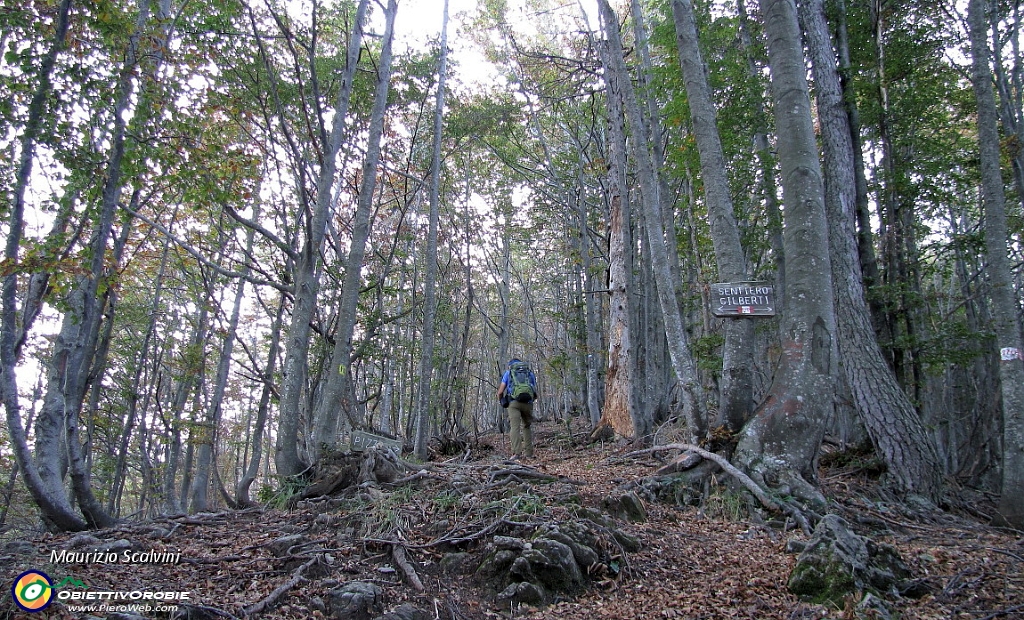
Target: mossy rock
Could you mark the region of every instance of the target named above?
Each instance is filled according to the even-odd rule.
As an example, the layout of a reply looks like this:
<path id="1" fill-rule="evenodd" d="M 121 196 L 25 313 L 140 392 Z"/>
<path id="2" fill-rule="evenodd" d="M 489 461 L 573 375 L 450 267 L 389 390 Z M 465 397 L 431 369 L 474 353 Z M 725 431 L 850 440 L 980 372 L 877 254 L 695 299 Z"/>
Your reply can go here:
<path id="1" fill-rule="evenodd" d="M 827 515 L 819 523 L 811 540 L 801 552 L 789 580 L 788 587 L 791 592 L 816 603 L 831 603 L 841 606 L 848 595 L 863 592 L 873 593 L 881 597 L 898 594 L 901 584 L 911 575 L 895 548 L 875 542 L 852 532 L 842 519 L 834 515 Z"/>
<path id="2" fill-rule="evenodd" d="M 617 518 L 627 521 L 638 523 L 646 522 L 647 518 L 647 511 L 640 497 L 631 491 L 617 495 L 607 496 L 603 501 L 603 506 L 607 512 Z"/>
<path id="3" fill-rule="evenodd" d="M 798 562 L 791 573 L 788 585 L 789 591 L 816 604 L 834 603 L 841 604 L 844 598 L 857 589 L 857 581 L 848 565 L 833 557 L 811 556 Z"/>

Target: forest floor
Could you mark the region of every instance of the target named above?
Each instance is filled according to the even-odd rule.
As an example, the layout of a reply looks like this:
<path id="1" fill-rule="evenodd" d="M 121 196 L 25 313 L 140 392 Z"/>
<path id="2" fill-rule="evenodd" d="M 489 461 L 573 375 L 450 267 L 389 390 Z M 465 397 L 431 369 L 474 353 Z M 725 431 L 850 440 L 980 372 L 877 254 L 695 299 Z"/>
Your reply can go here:
<path id="1" fill-rule="evenodd" d="M 552 618 L 575 620 L 654 618 L 716 619 L 720 618 L 787 619 L 881 617 L 854 613 L 854 597 L 841 604 L 820 605 L 802 601 L 786 589 L 797 555 L 787 551 L 787 541 L 808 536 L 776 521 L 753 522 L 741 516 L 742 501 L 728 492 L 712 491 L 701 508 L 644 501 L 647 517 L 642 523 L 616 519 L 613 526 L 640 547 L 613 545 L 592 568 L 585 587 L 541 607 L 503 603 L 475 571 L 498 535 L 518 535 L 544 523 L 558 523 L 598 513 L 624 484 L 649 476 L 664 464 L 646 455 L 626 458 L 627 446 L 577 443 L 563 424 L 538 423 L 536 458 L 521 462 L 508 460 L 507 437 L 497 436 L 390 484 L 351 486 L 333 494 L 312 496 L 291 506 L 169 517 L 83 534 L 41 534 L 0 545 L 0 576 L 7 585 L 28 569 L 46 572 L 59 592 L 118 591 L 189 592 L 188 604 L 169 614 L 152 606 L 141 618 L 332 618 L 331 591 L 353 580 L 378 585 L 383 593 L 371 618 L 409 602 L 435 619 Z M 887 601 L 892 618 L 960 618 L 976 620 L 1024 617 L 1024 536 L 989 526 L 970 514 L 987 509 L 983 501 L 962 512 L 920 512 L 888 500 L 865 470 L 849 466 L 821 470 L 822 483 L 835 511 L 858 533 L 894 547 L 929 593 L 916 599 L 898 597 Z M 32 615 L 16 610 L 9 595 L 0 599 L 0 619 L 137 618 L 141 616 L 74 611 L 66 599 Z M 181 553 L 177 562 L 121 562 L 62 561 L 58 551 L 88 548 L 131 559 L 131 553 Z M 459 550 L 470 569 L 452 569 L 445 556 Z"/>

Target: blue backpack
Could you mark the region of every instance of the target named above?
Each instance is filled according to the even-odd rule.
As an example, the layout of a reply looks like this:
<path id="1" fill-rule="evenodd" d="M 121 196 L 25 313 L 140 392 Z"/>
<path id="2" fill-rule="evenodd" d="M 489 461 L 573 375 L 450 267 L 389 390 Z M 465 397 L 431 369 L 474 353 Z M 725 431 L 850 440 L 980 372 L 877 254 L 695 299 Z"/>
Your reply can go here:
<path id="1" fill-rule="evenodd" d="M 531 403 L 535 397 L 535 392 L 533 386 L 535 381 L 535 377 L 529 365 L 526 362 L 518 361 L 510 366 L 509 375 L 509 383 L 506 389 L 510 399 L 523 403 Z"/>

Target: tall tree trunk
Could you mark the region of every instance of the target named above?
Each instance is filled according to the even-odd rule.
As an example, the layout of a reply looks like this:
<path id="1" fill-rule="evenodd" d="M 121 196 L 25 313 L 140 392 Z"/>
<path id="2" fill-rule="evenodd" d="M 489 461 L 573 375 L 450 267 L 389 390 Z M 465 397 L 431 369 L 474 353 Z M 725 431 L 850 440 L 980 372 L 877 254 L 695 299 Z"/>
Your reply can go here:
<path id="1" fill-rule="evenodd" d="M 275 462 L 279 476 L 293 476 L 305 470 L 307 465 L 299 455 L 299 423 L 303 413 L 302 400 L 307 374 L 307 360 L 311 330 L 310 326 L 320 285 L 320 257 L 332 205 L 337 159 L 345 133 L 345 126 L 362 43 L 363 30 L 369 0 L 360 0 L 347 50 L 346 66 L 339 88 L 333 114 L 333 123 L 330 137 L 324 141 L 323 159 L 317 184 L 317 200 L 306 229 L 306 240 L 296 263 L 295 288 L 292 317 L 286 340 L 286 355 L 283 370 L 284 374 L 275 455 Z"/>
<path id="2" fill-rule="evenodd" d="M 99 211 L 89 243 L 90 258 L 88 273 L 78 277 L 75 287 L 69 294 L 61 329 L 56 339 L 48 371 L 49 384 L 36 427 L 43 431 L 43 437 L 53 437 L 58 433 L 65 433 L 64 443 L 69 460 L 69 470 L 75 495 L 86 519 L 91 525 L 104 527 L 113 524 L 113 519 L 92 493 L 87 466 L 79 438 L 79 418 L 91 378 L 105 305 L 110 301 L 109 291 L 101 294 L 101 281 L 109 277 L 105 265 L 108 242 L 112 234 L 115 213 L 122 194 L 123 161 L 129 137 L 126 115 L 134 93 L 133 77 L 142 56 L 139 49 L 150 14 L 150 0 L 140 0 L 134 31 L 129 39 L 126 56 L 116 87 L 116 96 L 112 111 L 113 123 L 109 140 L 111 146 L 103 180 Z M 36 459 L 49 461 L 52 448 L 44 442 L 36 444 Z M 135 114 L 136 120 L 147 116 L 146 104 L 148 97 L 144 88 L 138 95 L 143 100 Z"/>
<path id="3" fill-rule="evenodd" d="M 575 195 L 576 208 L 579 225 L 579 250 L 582 261 L 583 276 L 582 289 L 583 319 L 585 334 L 585 345 L 583 349 L 583 363 L 586 379 L 586 404 L 587 418 L 593 428 L 598 425 L 601 415 L 602 390 L 599 384 L 599 365 L 602 358 L 601 349 L 601 324 L 597 292 L 596 294 L 590 229 L 588 219 L 587 201 L 578 191 Z"/>
<path id="4" fill-rule="evenodd" d="M 1017 316 L 1017 309 L 1007 252 L 1007 231 L 1004 188 L 1000 166 L 1000 144 L 996 103 L 992 85 L 992 75 L 987 37 L 987 0 L 970 0 L 968 7 L 972 60 L 972 81 L 978 108 L 978 137 L 981 167 L 981 195 L 985 216 L 985 243 L 992 302 L 992 314 L 1000 356 L 999 370 L 1003 413 L 1003 451 L 1001 495 L 995 520 L 999 524 L 1024 530 L 1024 353 Z"/>
<path id="5" fill-rule="evenodd" d="M 845 0 L 836 0 L 836 11 L 838 18 L 836 26 L 837 36 L 836 46 L 839 63 L 839 77 L 847 116 L 853 155 L 853 167 L 855 198 L 855 213 L 858 253 L 862 276 L 874 328 L 879 334 L 884 322 L 884 309 L 877 294 L 872 294 L 873 287 L 879 284 L 879 272 L 871 220 L 868 189 L 861 136 L 861 123 L 852 73 L 853 69 L 851 64 Z"/>
<path id="6" fill-rule="evenodd" d="M 1024 65 L 1024 56 L 1021 52 L 1020 45 L 1021 13 L 1020 3 L 1013 3 L 1011 8 L 1013 14 L 1012 25 L 1004 38 L 1000 36 L 999 11 L 991 10 L 990 25 L 993 41 L 991 46 L 992 60 L 997 89 L 1001 124 L 1008 139 L 1015 140 L 1016 147 L 1010 150 L 1013 178 L 1018 200 L 1024 205 L 1024 147 L 1024 102 Z M 1011 46 L 1013 61 L 1010 77 L 1006 75 L 1002 50 L 1007 39 Z"/>
<path id="7" fill-rule="evenodd" d="M 779 204 L 776 177 L 774 151 L 768 136 L 768 120 L 762 100 L 762 96 L 758 92 L 755 111 L 756 126 L 753 137 L 753 155 L 757 159 L 760 175 L 760 199 L 764 201 L 768 229 L 769 241 L 775 263 L 776 299 L 781 302 L 786 288 L 784 247 L 783 240 L 782 212 Z M 753 41 L 750 33 L 749 22 L 745 0 L 736 0 L 739 18 L 739 37 L 747 59 L 747 80 L 754 84 L 759 84 L 760 68 L 755 60 Z"/>
<path id="8" fill-rule="evenodd" d="M 672 364 L 684 395 L 684 414 L 691 439 L 703 437 L 707 431 L 705 394 L 696 371 L 687 333 L 676 295 L 677 280 L 672 277 L 667 243 L 675 241 L 666 239 L 659 201 L 659 184 L 652 160 L 642 116 L 625 64 L 617 17 L 607 0 L 597 0 L 610 46 L 608 55 L 610 71 L 621 86 L 625 114 L 632 129 L 631 136 L 639 167 L 644 220 L 654 270 L 656 275 L 658 294 L 665 325 Z"/>
<path id="9" fill-rule="evenodd" d="M 435 321 L 437 306 L 436 291 L 438 227 L 440 204 L 441 149 L 448 51 L 447 44 L 448 0 L 445 0 L 442 16 L 438 78 L 433 127 L 434 133 L 433 137 L 428 232 L 424 253 L 425 259 L 423 326 L 422 346 L 420 359 L 416 406 L 414 412 L 416 422 L 415 431 L 415 456 L 423 461 L 428 457 L 427 446 L 430 430 L 430 408 L 431 385 L 436 328 Z"/>
<path id="10" fill-rule="evenodd" d="M 897 376 L 916 403 L 921 400 L 922 366 L 920 358 L 918 305 L 912 301 L 915 296 L 920 300 L 920 287 L 912 205 L 902 190 L 904 173 L 903 162 L 898 159 L 898 149 L 894 142 L 892 113 L 889 95 L 888 58 L 885 44 L 887 8 L 880 2 L 872 2 L 872 31 L 877 61 L 876 70 L 877 74 L 879 117 L 878 126 L 884 175 L 879 201 L 879 218 L 882 228 L 881 247 L 886 270 L 881 275 L 883 282 L 894 292 L 890 304 L 892 309 L 885 314 L 881 335 Z"/>
<path id="11" fill-rule="evenodd" d="M 691 0 L 673 0 L 672 4 L 680 62 L 684 76 L 694 135 L 699 152 L 712 238 L 719 277 L 728 283 L 748 280 L 748 272 L 726 174 L 725 159 L 717 126 L 716 114 L 701 54 Z M 721 392 L 717 425 L 724 426 L 731 432 L 737 432 L 748 419 L 752 409 L 753 323 L 745 319 L 726 319 Z"/>
<path id="12" fill-rule="evenodd" d="M 782 179 L 785 225 L 784 236 L 786 264 L 785 310 L 780 322 L 782 356 L 768 395 L 742 433 L 734 459 L 764 483 L 785 488 L 794 495 L 821 504 L 825 500 L 814 487 L 816 461 L 826 423 L 833 409 L 835 350 L 835 321 L 823 184 L 812 117 L 801 38 L 794 0 L 760 0 L 767 40 Z"/>
<path id="13" fill-rule="evenodd" d="M 857 183 L 850 128 L 822 0 L 805 0 L 800 7 L 807 47 L 812 61 L 824 163 L 825 202 L 829 223 L 830 252 L 838 330 L 839 362 L 860 416 L 879 454 L 887 464 L 889 478 L 897 493 L 916 494 L 935 500 L 940 490 L 942 472 L 932 437 L 926 431 L 916 410 L 897 382 L 877 343 L 865 297 L 854 227 Z"/>
<path id="14" fill-rule="evenodd" d="M 196 390 L 204 369 L 201 357 L 192 353 L 201 350 L 209 334 L 209 304 L 204 303 L 200 307 L 200 314 L 188 345 L 180 354 L 182 358 L 181 379 L 177 386 L 172 401 L 170 418 L 167 425 L 169 447 L 163 482 L 164 510 L 172 515 L 181 512 L 187 500 L 187 493 L 191 485 L 191 471 L 193 447 L 191 442 L 187 445 L 184 463 L 181 462 L 182 430 L 188 423 L 184 419 L 186 407 L 190 397 Z M 181 491 L 178 490 L 177 479 L 180 470 L 182 476 Z"/>
<path id="15" fill-rule="evenodd" d="M 498 287 L 498 293 L 501 300 L 501 312 L 499 320 L 499 361 L 494 365 L 499 381 L 503 374 L 505 363 L 509 358 L 510 321 L 511 303 L 511 231 L 506 231 L 502 236 L 502 249 L 500 271 L 500 281 Z M 496 404 L 496 426 L 504 435 L 509 429 L 509 422 L 503 410 Z M 495 392 L 498 386 L 495 382 Z"/>
<path id="16" fill-rule="evenodd" d="M 34 163 L 36 142 L 39 138 L 46 109 L 46 102 L 52 91 L 52 72 L 58 55 L 65 50 L 72 0 L 63 0 L 59 6 L 53 44 L 40 65 L 38 83 L 29 106 L 25 128 L 19 140 L 20 156 L 10 212 L 4 258 L 9 266 L 3 277 L 2 292 L 2 325 L 0 329 L 0 386 L 12 447 L 27 487 L 46 522 L 62 530 L 84 530 L 88 525 L 72 508 L 61 486 L 53 484 L 52 472 L 55 463 L 47 462 L 41 471 L 32 457 L 21 415 L 21 404 L 17 384 L 16 370 L 26 336 L 35 314 L 23 314 L 26 324 L 20 326 L 17 307 L 20 246 L 24 236 L 25 199 Z M 52 452 L 47 461 L 54 461 L 60 457 Z"/>
<path id="17" fill-rule="evenodd" d="M 339 413 L 344 413 L 346 426 L 356 426 L 360 422 L 351 401 L 353 392 L 351 368 L 352 338 L 357 317 L 357 306 L 362 279 L 362 270 L 367 240 L 369 236 L 374 197 L 391 73 L 392 43 L 398 0 L 389 0 L 385 13 L 386 23 L 371 117 L 368 129 L 368 144 L 363 164 L 355 214 L 353 218 L 351 239 L 345 268 L 333 353 L 327 369 L 328 378 L 325 384 L 321 407 L 315 417 L 313 449 L 316 457 L 322 446 L 335 446 Z"/>
<path id="18" fill-rule="evenodd" d="M 609 213 L 609 291 L 608 363 L 605 381 L 605 397 L 600 418 L 591 436 L 595 438 L 608 426 L 620 437 L 633 438 L 644 431 L 636 425 L 635 392 L 639 387 L 635 383 L 636 369 L 634 335 L 635 304 L 630 299 L 634 291 L 631 224 L 632 219 L 626 179 L 626 141 L 622 109 L 621 76 L 609 71 L 606 80 L 609 132 L 608 147 L 610 165 L 608 189 Z M 605 46 L 604 57 L 617 52 Z M 611 61 L 605 60 L 606 68 Z"/>

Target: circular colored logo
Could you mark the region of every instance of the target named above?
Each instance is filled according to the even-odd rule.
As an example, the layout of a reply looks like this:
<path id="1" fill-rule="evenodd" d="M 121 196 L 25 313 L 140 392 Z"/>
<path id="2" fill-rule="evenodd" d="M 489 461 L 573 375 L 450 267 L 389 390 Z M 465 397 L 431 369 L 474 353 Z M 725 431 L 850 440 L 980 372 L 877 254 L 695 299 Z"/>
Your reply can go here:
<path id="1" fill-rule="evenodd" d="M 19 607 L 30 612 L 40 611 L 50 604 L 53 594 L 52 582 L 46 574 L 40 571 L 32 570 L 23 573 L 15 580 L 11 590 L 13 599 Z"/>

